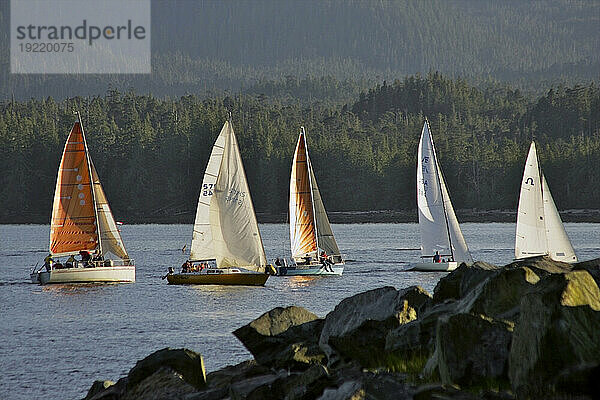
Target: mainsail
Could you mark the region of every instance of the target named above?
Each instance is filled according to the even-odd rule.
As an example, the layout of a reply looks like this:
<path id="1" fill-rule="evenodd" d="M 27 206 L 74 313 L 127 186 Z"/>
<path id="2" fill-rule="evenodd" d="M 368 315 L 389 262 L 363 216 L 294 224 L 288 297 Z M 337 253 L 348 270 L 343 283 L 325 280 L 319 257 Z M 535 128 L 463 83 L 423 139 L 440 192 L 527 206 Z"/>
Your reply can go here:
<path id="1" fill-rule="evenodd" d="M 215 143 L 204 178 L 197 211 L 190 259 L 195 260 L 216 259 L 218 268 L 242 267 L 264 273 L 266 262 L 265 254 L 236 138 L 230 121 L 226 121 Z"/>
<path id="2" fill-rule="evenodd" d="M 515 259 L 523 258 L 541 255 L 548 255 L 553 259 L 558 261 L 571 262 L 577 261 L 574 251 L 566 233 L 547 184 L 545 177 L 541 174 L 535 145 L 532 141 L 525 166 L 521 187 L 518 210 L 515 245 Z"/>
<path id="3" fill-rule="evenodd" d="M 52 213 L 50 236 L 50 253 L 57 256 L 76 254 L 81 250 L 90 251 L 98 250 L 101 255 L 105 256 L 110 253 L 123 259 L 129 259 L 96 170 L 89 155 L 83 129 L 80 120 L 74 125 L 67 139 L 59 168 Z"/>
<path id="4" fill-rule="evenodd" d="M 433 257 L 436 251 L 443 257 L 451 257 L 458 262 L 472 263 L 473 261 L 463 236 L 453 209 L 445 182 L 436 156 L 435 149 L 428 122 L 425 121 L 418 149 L 417 176 L 417 200 L 422 248 L 422 256 L 426 258 Z"/>
<path id="5" fill-rule="evenodd" d="M 292 257 L 298 259 L 308 256 L 315 257 L 319 249 L 324 250 L 329 256 L 340 256 L 340 251 L 334 237 L 323 203 L 314 174 L 308 153 L 304 128 L 302 128 L 297 144 L 292 165 L 290 184 L 289 212 L 290 218 L 290 237 Z"/>
<path id="6" fill-rule="evenodd" d="M 96 215 L 94 207 L 94 198 L 88 153 L 81 125 L 78 120 L 74 125 L 67 139 L 58 172 L 51 219 L 50 240 L 50 253 L 57 256 L 76 254 L 82 250 L 92 251 L 98 248 L 99 244 Z"/>

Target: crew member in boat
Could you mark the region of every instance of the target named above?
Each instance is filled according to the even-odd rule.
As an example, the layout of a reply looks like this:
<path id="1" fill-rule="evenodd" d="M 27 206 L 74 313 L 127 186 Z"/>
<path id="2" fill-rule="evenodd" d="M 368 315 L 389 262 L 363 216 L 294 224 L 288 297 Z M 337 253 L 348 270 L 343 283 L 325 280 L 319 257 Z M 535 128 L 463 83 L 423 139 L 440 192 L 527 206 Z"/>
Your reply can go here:
<path id="1" fill-rule="evenodd" d="M 52 269 L 52 265 L 54 262 L 54 261 L 51 254 L 49 254 L 44 260 L 44 266 L 46 269 L 46 271 L 50 271 Z"/>
<path id="2" fill-rule="evenodd" d="M 85 250 L 81 250 L 79 253 L 81 257 L 81 260 L 84 266 L 85 267 L 89 267 L 89 261 L 91 260 L 91 256 L 89 252 Z"/>
<path id="3" fill-rule="evenodd" d="M 433 257 L 433 262 L 435 263 L 439 263 L 441 262 L 441 258 L 438 251 L 436 251 L 434 256 Z"/>
<path id="4" fill-rule="evenodd" d="M 101 261 L 103 260 L 103 256 L 100 254 L 98 250 L 97 249 L 94 253 L 93 258 L 92 256 L 92 261 Z"/>
<path id="5" fill-rule="evenodd" d="M 329 258 L 325 250 L 323 250 L 320 255 L 320 260 L 323 265 L 327 270 L 329 266 L 329 268 L 333 273 L 333 268 L 331 267 L 333 264 Z"/>
<path id="6" fill-rule="evenodd" d="M 70 255 L 65 264 L 66 268 L 73 268 L 75 266 L 76 260 L 74 256 L 75 255 Z"/>

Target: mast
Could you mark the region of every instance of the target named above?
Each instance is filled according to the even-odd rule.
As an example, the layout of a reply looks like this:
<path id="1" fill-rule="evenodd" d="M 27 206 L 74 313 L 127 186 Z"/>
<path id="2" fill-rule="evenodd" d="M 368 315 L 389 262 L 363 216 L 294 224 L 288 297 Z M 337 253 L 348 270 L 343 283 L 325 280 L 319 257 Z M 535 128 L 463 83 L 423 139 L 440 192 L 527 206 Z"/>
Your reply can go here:
<path id="1" fill-rule="evenodd" d="M 314 199 L 312 181 L 310 177 L 311 166 L 309 157 L 308 153 L 308 149 L 306 141 L 306 135 L 305 130 L 303 126 L 301 126 L 301 131 L 303 135 L 304 141 L 305 151 L 306 155 L 307 175 L 309 181 L 310 193 L 311 204 L 313 219 L 315 239 L 317 250 L 317 257 L 319 254 L 319 244 L 318 237 L 316 216 L 314 204 Z"/>
<path id="2" fill-rule="evenodd" d="M 452 259 L 454 259 L 454 254 L 451 236 L 449 226 L 447 211 L 445 205 L 445 201 L 441 184 L 441 170 L 438 165 L 437 156 L 435 149 L 435 145 L 434 145 L 428 120 L 426 117 L 426 122 L 430 133 L 429 135 L 430 143 L 432 147 L 436 171 L 436 175 L 441 198 L 442 198 L 442 205 L 444 213 L 444 217 L 446 226 L 446 230 Z"/>
<path id="3" fill-rule="evenodd" d="M 88 172 L 90 179 L 91 190 L 95 220 L 95 226 L 96 232 L 98 239 L 98 246 L 99 254 L 103 255 L 101 237 L 101 233 L 99 229 L 99 220 L 97 206 L 95 189 L 95 185 L 93 181 L 91 166 L 91 160 L 88 148 L 80 113 L 76 111 L 82 134 L 83 142 L 85 150 L 88 167 Z"/>

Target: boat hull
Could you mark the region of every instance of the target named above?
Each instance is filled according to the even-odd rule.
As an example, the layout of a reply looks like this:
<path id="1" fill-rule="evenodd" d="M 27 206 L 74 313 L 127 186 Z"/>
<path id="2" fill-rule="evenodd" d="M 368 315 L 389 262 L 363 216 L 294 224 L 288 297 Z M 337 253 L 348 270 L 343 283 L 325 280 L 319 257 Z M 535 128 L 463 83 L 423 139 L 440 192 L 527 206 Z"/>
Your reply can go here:
<path id="1" fill-rule="evenodd" d="M 135 282 L 135 266 L 112 266 L 107 267 L 77 268 L 54 269 L 50 271 L 42 271 L 35 273 L 39 276 L 37 278 L 42 285 L 57 283 L 94 283 L 117 282 Z M 31 274 L 32 282 L 37 283 L 34 279 L 34 274 Z"/>
<path id="2" fill-rule="evenodd" d="M 203 285 L 230 285 L 253 286 L 264 286 L 269 276 L 268 274 L 260 273 L 252 271 L 242 270 L 235 270 L 241 272 L 233 272 L 228 270 L 220 271 L 217 273 L 210 269 L 210 272 L 205 271 L 199 272 L 177 273 L 168 274 L 166 277 L 169 284 L 180 285 L 184 284 Z"/>
<path id="3" fill-rule="evenodd" d="M 413 270 L 420 271 L 452 271 L 457 268 L 459 264 L 455 260 L 450 262 L 443 262 L 435 263 L 431 262 L 425 263 L 416 263 L 413 268 Z"/>
<path id="4" fill-rule="evenodd" d="M 344 263 L 339 263 L 329 267 L 325 268 L 322 264 L 312 265 L 299 265 L 283 266 L 277 267 L 277 275 L 282 276 L 292 276 L 315 275 L 335 275 L 339 276 L 342 275 L 344 268 Z"/>

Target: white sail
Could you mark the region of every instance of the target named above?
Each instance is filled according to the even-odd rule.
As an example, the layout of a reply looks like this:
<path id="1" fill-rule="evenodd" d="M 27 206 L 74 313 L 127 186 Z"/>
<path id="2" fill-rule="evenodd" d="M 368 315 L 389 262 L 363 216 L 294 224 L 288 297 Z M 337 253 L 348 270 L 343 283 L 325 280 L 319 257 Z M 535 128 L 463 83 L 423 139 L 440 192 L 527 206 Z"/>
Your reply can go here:
<path id="1" fill-rule="evenodd" d="M 442 191 L 448 224 L 448 231 L 450 235 L 450 240 L 455 261 L 469 263 L 467 264 L 472 264 L 473 260 L 469 251 L 461 230 L 451 202 L 447 187 L 438 163 L 438 174 Z"/>
<path id="2" fill-rule="evenodd" d="M 540 169 L 535 145 L 532 141 L 525 166 L 520 195 L 517 218 L 515 249 L 515 255 L 517 259 L 541 255 L 548 255 L 554 260 L 566 262 L 576 262 L 577 258 L 565 230 L 549 189 L 547 182 Z"/>
<path id="3" fill-rule="evenodd" d="M 437 251 L 441 257 L 453 257 L 455 261 L 471 263 L 472 259 L 456 218 L 442 174 L 436 157 L 435 149 L 427 120 L 423 127 L 418 149 L 417 176 L 417 200 L 422 249 L 422 256 L 426 258 L 433 257 Z"/>
<path id="4" fill-rule="evenodd" d="M 214 259 L 215 257 L 212 235 L 212 230 L 209 219 L 210 211 L 210 203 L 214 193 L 214 188 L 221 165 L 226 139 L 230 125 L 228 120 L 223 127 L 213 146 L 212 150 L 204 175 L 199 197 L 194 225 L 190 255 L 190 259 L 195 261 L 202 260 Z"/>
<path id="5" fill-rule="evenodd" d="M 318 247 L 326 252 L 330 256 L 340 256 L 340 251 L 332 231 L 320 193 L 309 158 L 308 166 L 309 166 L 312 193 L 313 197 L 314 211 L 316 226 Z"/>
<path id="6" fill-rule="evenodd" d="M 260 272 L 264 272 L 266 264 L 266 258 L 244 170 L 239 150 L 233 129 L 229 121 L 224 125 L 225 135 L 225 143 L 221 162 L 209 208 L 209 222 L 211 227 L 213 254 L 212 258 L 216 259 L 218 268 L 232 267 L 242 267 Z"/>
<path id="7" fill-rule="evenodd" d="M 544 208 L 544 212 L 546 231 L 547 249 L 551 258 L 558 261 L 569 262 L 577 262 L 577 258 L 571 243 L 567 235 L 563 224 L 554 202 L 546 180 L 542 173 L 542 189 Z"/>
<path id="8" fill-rule="evenodd" d="M 89 160 L 91 168 L 94 194 L 98 225 L 98 230 L 100 238 L 102 256 L 106 257 L 108 252 L 122 259 L 128 259 L 129 257 L 125 248 L 119 231 L 111 211 L 108 201 L 104 192 L 94 165 L 90 158 Z"/>
<path id="9" fill-rule="evenodd" d="M 515 246 L 515 259 L 523 258 L 547 254 L 546 226 L 544 219 L 544 208 L 542 194 L 542 188 L 536 148 L 532 141 L 529 151 L 525 166 L 521 187 L 518 209 L 517 220 Z"/>

